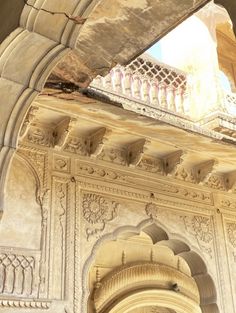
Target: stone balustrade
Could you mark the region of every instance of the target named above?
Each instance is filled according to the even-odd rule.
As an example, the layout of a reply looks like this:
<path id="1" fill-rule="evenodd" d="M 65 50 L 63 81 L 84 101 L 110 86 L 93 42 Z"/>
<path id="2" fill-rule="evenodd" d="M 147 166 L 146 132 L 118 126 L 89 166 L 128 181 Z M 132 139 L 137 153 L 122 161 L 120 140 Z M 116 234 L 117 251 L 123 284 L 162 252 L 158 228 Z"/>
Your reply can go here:
<path id="1" fill-rule="evenodd" d="M 0 247 L 0 296 L 11 296 L 24 297 L 28 298 L 37 297 L 38 293 L 39 281 L 38 273 L 39 273 L 38 267 L 40 254 L 36 251 L 32 250 L 19 251 L 17 248 L 17 251 L 3 247 Z"/>
<path id="2" fill-rule="evenodd" d="M 108 75 L 104 77 L 99 76 L 92 82 L 91 86 L 111 93 L 114 93 L 122 97 L 144 103 L 150 106 L 176 113 L 186 114 L 185 105 L 187 99 L 186 88 L 186 77 L 184 73 L 160 63 L 160 64 L 146 56 L 141 56 L 136 59 L 125 67 L 119 65 L 112 69 Z"/>

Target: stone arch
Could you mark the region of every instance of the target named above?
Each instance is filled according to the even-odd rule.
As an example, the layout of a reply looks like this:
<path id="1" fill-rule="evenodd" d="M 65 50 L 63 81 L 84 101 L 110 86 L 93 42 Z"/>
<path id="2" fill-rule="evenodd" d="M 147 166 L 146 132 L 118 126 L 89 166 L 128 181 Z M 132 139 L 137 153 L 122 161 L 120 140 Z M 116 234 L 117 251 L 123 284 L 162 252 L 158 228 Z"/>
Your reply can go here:
<path id="1" fill-rule="evenodd" d="M 187 298 L 178 294 L 174 293 L 170 291 L 162 290 L 144 290 L 133 294 L 128 295 L 112 308 L 108 311 L 106 310 L 102 312 L 107 313 L 127 313 L 132 309 L 139 308 L 146 305 L 151 305 L 155 306 L 156 305 L 162 308 L 162 307 L 176 313 L 201 313 L 200 307 L 199 309 L 194 302 L 186 299 Z"/>
<path id="2" fill-rule="evenodd" d="M 111 240 L 115 240 L 119 236 L 124 236 L 121 238 L 126 238 L 135 234 L 142 232 L 146 233 L 151 239 L 154 245 L 164 246 L 169 248 L 173 253 L 175 255 L 183 259 L 189 267 L 191 274 L 191 276 L 194 280 L 197 286 L 199 293 L 199 302 L 202 312 L 207 313 L 209 312 L 214 313 L 219 313 L 217 302 L 217 294 L 214 282 L 212 278 L 209 274 L 205 263 L 201 256 L 194 251 L 183 241 L 170 237 L 164 229 L 151 219 L 141 222 L 137 227 L 129 226 L 121 227 L 117 229 L 111 234 L 106 235 L 99 239 L 95 245 L 89 258 L 85 263 L 83 270 L 83 297 L 84 303 L 82 304 L 85 311 L 86 306 L 86 302 L 89 296 L 87 286 L 87 277 L 90 268 L 101 243 Z"/>

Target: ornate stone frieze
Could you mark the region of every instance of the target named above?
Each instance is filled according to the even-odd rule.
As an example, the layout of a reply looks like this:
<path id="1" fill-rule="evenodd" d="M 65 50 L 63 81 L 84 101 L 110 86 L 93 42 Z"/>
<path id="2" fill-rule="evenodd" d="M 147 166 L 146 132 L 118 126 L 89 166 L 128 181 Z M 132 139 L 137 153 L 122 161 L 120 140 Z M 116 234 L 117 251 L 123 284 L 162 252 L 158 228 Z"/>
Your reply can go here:
<path id="1" fill-rule="evenodd" d="M 205 184 L 209 187 L 215 189 L 224 191 L 227 190 L 226 183 L 224 177 L 225 176 L 215 174 L 211 174 L 207 180 Z"/>
<path id="2" fill-rule="evenodd" d="M 176 178 L 181 180 L 190 182 L 195 183 L 196 181 L 196 180 L 192 171 L 191 170 L 189 171 L 182 166 L 178 167 L 174 175 L 175 177 Z"/>
<path id="3" fill-rule="evenodd" d="M 84 193 L 82 200 L 82 209 L 83 217 L 87 224 L 86 228 L 87 240 L 92 236 L 96 235 L 102 232 L 105 228 L 107 223 L 112 220 L 116 218 L 118 212 L 117 211 L 119 207 L 119 203 L 115 201 L 110 200 L 109 198 L 98 195 L 99 194 Z"/>
<path id="4" fill-rule="evenodd" d="M 152 157 L 147 156 L 143 156 L 143 157 L 139 163 L 138 162 L 137 168 L 141 170 L 153 173 L 156 173 L 163 174 L 164 169 L 163 168 L 163 161 L 159 159 Z"/>
<path id="5" fill-rule="evenodd" d="M 89 164 L 83 163 L 78 160 L 77 159 L 76 174 L 81 175 L 85 175 L 92 176 L 103 179 L 105 178 L 106 180 L 117 181 L 125 182 L 127 180 L 127 176 L 124 175 L 119 172 L 103 167 L 99 167 L 92 164 Z"/>
<path id="6" fill-rule="evenodd" d="M 235 210 L 236 210 L 236 201 L 229 199 L 225 199 L 221 200 L 221 206 L 226 209 Z"/>
<path id="7" fill-rule="evenodd" d="M 51 304 L 51 302 L 49 301 L 41 301 L 33 300 L 35 301 L 29 300 L 23 300 L 15 299 L 11 300 L 7 299 L 0 299 L 0 307 L 5 308 L 16 308 L 23 309 L 36 309 L 47 310 L 50 308 Z"/>
<path id="8" fill-rule="evenodd" d="M 213 198 L 211 193 L 200 190 L 193 188 L 189 188 L 179 185 L 168 183 L 163 182 L 158 180 L 153 180 L 152 185 L 149 189 L 156 190 L 163 193 L 163 194 L 172 195 L 179 198 L 197 202 L 213 205 Z M 134 177 L 131 173 L 129 174 L 123 172 L 115 169 L 110 169 L 96 165 L 92 164 L 85 163 L 81 161 L 77 160 L 76 170 L 76 174 L 81 175 L 89 175 L 89 176 L 108 180 L 109 181 L 116 181 L 129 183 L 129 185 L 134 185 Z M 140 177 L 136 175 L 135 185 L 136 187 Z M 144 183 L 140 181 L 140 187 Z"/>
<path id="9" fill-rule="evenodd" d="M 127 163 L 127 151 L 124 149 L 120 149 L 112 147 L 104 147 L 100 154 L 98 155 L 97 159 L 110 162 L 121 165 L 126 165 Z"/>

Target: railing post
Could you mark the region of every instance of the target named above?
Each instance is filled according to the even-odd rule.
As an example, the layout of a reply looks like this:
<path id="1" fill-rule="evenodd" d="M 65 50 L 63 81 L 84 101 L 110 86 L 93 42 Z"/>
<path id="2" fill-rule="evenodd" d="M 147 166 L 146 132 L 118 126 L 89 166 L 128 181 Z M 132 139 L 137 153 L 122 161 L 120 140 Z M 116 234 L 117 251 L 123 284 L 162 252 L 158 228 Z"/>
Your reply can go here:
<path id="1" fill-rule="evenodd" d="M 131 84 L 131 72 L 129 70 L 125 70 L 124 73 L 123 89 L 125 95 L 130 96 L 132 95 Z"/>
<path id="2" fill-rule="evenodd" d="M 140 94 L 141 96 L 140 89 L 140 79 L 138 75 L 136 74 L 134 74 L 132 78 L 133 78 L 132 83 L 132 89 L 133 97 L 139 99 L 140 99 Z"/>
<path id="3" fill-rule="evenodd" d="M 184 91 L 182 87 L 179 87 L 176 92 L 176 100 L 177 112 L 179 112 L 183 114 L 184 112 L 185 114 L 184 103 Z"/>
<path id="4" fill-rule="evenodd" d="M 166 108 L 167 108 L 167 104 L 166 91 L 166 85 L 163 83 L 162 83 L 158 86 L 160 86 L 159 89 L 159 102 L 161 107 Z"/>
<path id="5" fill-rule="evenodd" d="M 120 66 L 119 66 L 115 68 L 114 69 L 113 75 L 114 83 L 114 87 L 115 91 L 120 92 L 122 91 L 122 74 Z"/>
<path id="6" fill-rule="evenodd" d="M 158 81 L 154 80 L 151 82 L 150 91 L 150 98 L 151 104 L 153 104 L 157 106 L 159 105 L 158 96 L 159 91 L 159 87 L 157 82 Z"/>
<path id="7" fill-rule="evenodd" d="M 175 97 L 175 91 L 173 87 L 174 86 L 168 86 L 167 91 L 167 100 L 168 108 L 171 112 L 172 111 L 176 112 Z"/>
<path id="8" fill-rule="evenodd" d="M 142 81 L 141 79 L 141 93 L 142 99 L 143 101 L 148 103 L 150 102 L 149 93 L 150 86 L 149 81 L 147 77 L 144 77 Z"/>

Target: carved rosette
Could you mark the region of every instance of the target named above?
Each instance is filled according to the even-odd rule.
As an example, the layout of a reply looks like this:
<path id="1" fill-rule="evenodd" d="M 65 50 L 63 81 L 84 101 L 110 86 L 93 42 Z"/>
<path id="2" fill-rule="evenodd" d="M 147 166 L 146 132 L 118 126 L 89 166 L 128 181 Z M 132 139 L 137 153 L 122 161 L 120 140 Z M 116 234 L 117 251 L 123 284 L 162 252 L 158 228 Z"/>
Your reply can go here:
<path id="1" fill-rule="evenodd" d="M 188 232 L 190 234 L 195 237 L 200 248 L 204 251 L 212 258 L 213 248 L 212 250 L 213 234 L 213 229 L 210 217 L 202 216 L 197 215 L 192 217 L 186 216 L 181 216 L 185 226 L 185 228 Z"/>
<path id="2" fill-rule="evenodd" d="M 87 193 L 83 195 L 82 206 L 83 217 L 89 226 L 86 228 L 87 240 L 92 236 L 102 232 L 105 228 L 107 222 L 111 221 L 116 218 L 119 205 L 117 202 L 110 200 L 102 196 L 95 194 Z"/>

